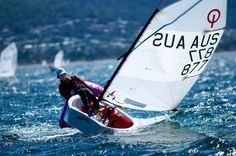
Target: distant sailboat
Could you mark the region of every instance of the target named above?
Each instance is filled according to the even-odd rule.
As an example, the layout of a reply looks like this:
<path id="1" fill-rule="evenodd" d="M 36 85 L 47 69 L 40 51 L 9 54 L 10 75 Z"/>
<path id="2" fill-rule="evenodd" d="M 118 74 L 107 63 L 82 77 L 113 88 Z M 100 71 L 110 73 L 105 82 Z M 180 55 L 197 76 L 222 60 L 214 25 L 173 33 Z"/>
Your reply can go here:
<path id="1" fill-rule="evenodd" d="M 42 60 L 41 65 L 42 66 L 48 66 L 48 64 L 46 60 Z"/>
<path id="2" fill-rule="evenodd" d="M 49 67 L 50 71 L 51 69 L 51 72 L 55 72 L 56 69 L 60 67 L 63 67 L 65 64 L 64 57 L 64 53 L 61 49 L 60 51 L 58 51 L 54 59 L 54 60 L 53 64 L 50 64 Z"/>
<path id="3" fill-rule="evenodd" d="M 53 63 L 54 67 L 55 68 L 62 67 L 64 64 L 64 53 L 61 49 L 56 55 L 54 61 L 54 65 Z"/>
<path id="4" fill-rule="evenodd" d="M 17 66 L 17 48 L 15 44 L 16 43 L 12 43 L 2 51 L 0 58 L 0 77 L 10 77 L 15 75 L 15 73 Z"/>

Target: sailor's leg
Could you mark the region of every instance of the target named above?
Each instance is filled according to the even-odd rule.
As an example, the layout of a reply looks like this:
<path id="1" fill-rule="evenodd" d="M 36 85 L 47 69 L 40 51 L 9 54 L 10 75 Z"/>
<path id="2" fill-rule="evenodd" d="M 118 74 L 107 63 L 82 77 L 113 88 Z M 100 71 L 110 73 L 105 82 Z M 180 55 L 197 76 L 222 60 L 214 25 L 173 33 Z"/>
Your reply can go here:
<path id="1" fill-rule="evenodd" d="M 98 101 L 96 97 L 90 90 L 86 88 L 86 89 L 83 90 L 85 91 L 89 101 L 90 99 L 93 103 L 93 108 L 91 109 L 95 110 L 94 109 L 98 110 L 99 109 L 99 105 Z"/>
<path id="2" fill-rule="evenodd" d="M 90 109 L 89 104 L 89 103 L 86 91 L 85 89 L 79 89 L 77 92 L 80 96 L 85 108 L 87 109 L 85 110 L 89 110 Z"/>

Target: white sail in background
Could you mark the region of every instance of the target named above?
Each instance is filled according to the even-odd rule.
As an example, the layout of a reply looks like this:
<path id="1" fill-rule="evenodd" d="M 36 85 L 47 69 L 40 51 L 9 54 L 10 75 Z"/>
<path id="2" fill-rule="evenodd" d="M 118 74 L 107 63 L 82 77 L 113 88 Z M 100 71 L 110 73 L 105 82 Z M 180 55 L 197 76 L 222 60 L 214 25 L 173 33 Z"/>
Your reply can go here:
<path id="1" fill-rule="evenodd" d="M 54 61 L 54 66 L 55 68 L 62 67 L 64 64 L 64 59 L 63 61 L 64 55 L 64 53 L 61 49 L 56 55 Z"/>
<path id="2" fill-rule="evenodd" d="M 0 77 L 10 77 L 15 75 L 15 73 L 17 66 L 17 48 L 15 44 L 16 43 L 12 43 L 2 51 L 0 59 Z"/>
<path id="3" fill-rule="evenodd" d="M 42 66 L 48 66 L 48 64 L 46 60 L 42 60 L 41 65 Z"/>
<path id="4" fill-rule="evenodd" d="M 151 19 L 126 55 L 124 55 L 123 59 L 107 85 L 101 98 L 114 104 L 126 107 L 143 110 L 151 110 L 155 111 L 170 110 L 174 109 L 181 101 L 188 92 L 203 71 L 210 60 L 220 40 L 226 25 L 227 0 L 183 0 L 177 2 L 162 10 L 154 13 Z"/>

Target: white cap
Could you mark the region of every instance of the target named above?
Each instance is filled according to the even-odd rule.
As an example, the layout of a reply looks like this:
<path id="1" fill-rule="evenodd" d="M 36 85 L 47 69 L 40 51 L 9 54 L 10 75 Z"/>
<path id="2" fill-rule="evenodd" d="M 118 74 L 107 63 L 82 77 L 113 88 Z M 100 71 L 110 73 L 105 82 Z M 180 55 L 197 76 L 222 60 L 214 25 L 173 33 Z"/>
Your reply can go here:
<path id="1" fill-rule="evenodd" d="M 57 68 L 56 72 L 57 76 L 58 80 L 59 78 L 62 74 L 67 73 L 64 68 L 60 67 L 61 68 Z"/>

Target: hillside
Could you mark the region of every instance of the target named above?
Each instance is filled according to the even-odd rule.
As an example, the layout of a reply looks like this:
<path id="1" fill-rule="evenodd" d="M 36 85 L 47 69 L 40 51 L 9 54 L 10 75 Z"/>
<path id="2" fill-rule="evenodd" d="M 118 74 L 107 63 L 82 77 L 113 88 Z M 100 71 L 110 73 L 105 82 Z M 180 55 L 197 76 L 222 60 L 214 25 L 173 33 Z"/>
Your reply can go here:
<path id="1" fill-rule="evenodd" d="M 126 52 L 131 44 L 134 40 L 138 32 L 142 27 L 152 12 L 156 7 L 161 8 L 174 1 L 149 0 L 138 0 L 140 1 L 133 0 L 129 1 L 123 0 L 87 0 L 81 0 L 79 1 L 73 0 L 6 0 L 0 0 L 0 49 L 2 49 L 12 41 L 16 41 L 19 51 L 19 63 L 24 64 L 39 63 L 43 60 L 52 61 L 56 52 L 60 49 L 65 50 L 65 58 L 72 60 L 70 61 L 81 60 L 90 60 L 117 57 Z M 229 50 L 236 49 L 236 22 L 233 18 L 236 12 L 233 6 L 236 6 L 236 1 L 229 1 L 227 33 L 225 33 L 223 41 L 220 43 L 219 50 Z"/>

